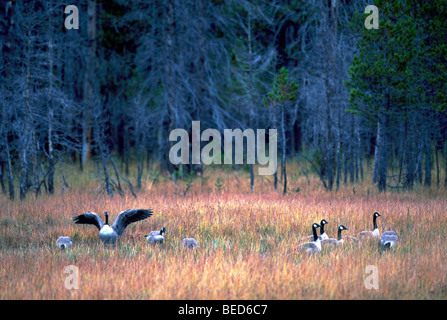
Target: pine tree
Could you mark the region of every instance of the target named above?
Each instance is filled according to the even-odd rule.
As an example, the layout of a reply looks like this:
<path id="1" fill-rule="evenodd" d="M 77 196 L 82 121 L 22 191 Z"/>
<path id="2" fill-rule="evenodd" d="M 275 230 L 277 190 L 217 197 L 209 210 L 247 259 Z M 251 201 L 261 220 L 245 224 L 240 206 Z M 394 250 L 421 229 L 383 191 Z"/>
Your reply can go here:
<path id="1" fill-rule="evenodd" d="M 378 183 L 378 191 L 385 191 L 387 186 L 387 173 L 389 157 L 389 148 L 392 125 L 400 120 L 407 120 L 417 104 L 412 86 L 414 74 L 413 62 L 417 54 L 417 25 L 415 19 L 408 11 L 402 2 L 393 2 L 377 1 L 376 4 L 380 11 L 380 18 L 379 29 L 362 29 L 362 37 L 358 43 L 359 54 L 354 58 L 349 71 L 351 79 L 346 83 L 350 90 L 350 112 L 360 114 L 377 124 L 377 135 L 374 163 L 373 183 Z"/>
<path id="2" fill-rule="evenodd" d="M 280 108 L 281 118 L 281 134 L 282 152 L 281 167 L 284 185 L 283 194 L 287 194 L 287 179 L 285 157 L 286 159 L 286 144 L 285 125 L 286 127 L 285 118 L 285 113 L 286 103 L 295 100 L 298 88 L 298 85 L 294 79 L 290 84 L 289 82 L 289 73 L 286 68 L 282 67 L 273 84 L 273 88 L 263 100 L 263 104 L 268 107 L 273 109 Z"/>

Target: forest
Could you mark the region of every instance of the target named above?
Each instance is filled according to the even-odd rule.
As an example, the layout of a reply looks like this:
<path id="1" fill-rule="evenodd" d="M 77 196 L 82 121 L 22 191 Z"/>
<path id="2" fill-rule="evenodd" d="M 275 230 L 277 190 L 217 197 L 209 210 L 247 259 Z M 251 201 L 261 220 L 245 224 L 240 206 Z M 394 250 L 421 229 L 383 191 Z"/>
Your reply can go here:
<path id="1" fill-rule="evenodd" d="M 81 0 L 73 3 L 52 1 L 4 1 L 0 15 L 1 72 L 0 87 L 0 182 L 3 194 L 12 200 L 68 187 L 70 183 L 67 174 L 75 168 L 82 171 L 90 161 L 97 167 L 97 178 L 109 195 L 122 190 L 116 187 L 120 180 L 133 188 L 141 188 L 141 179 L 150 166 L 157 164 L 161 172 L 174 179 L 200 174 L 207 164 L 171 164 L 168 153 L 174 142 L 169 141 L 169 133 L 178 128 L 191 132 L 191 121 L 200 121 L 203 128 L 213 128 L 222 133 L 226 128 L 278 129 L 278 171 L 273 177 L 272 188 L 287 193 L 286 162 L 298 162 L 303 174 L 316 176 L 326 191 L 338 190 L 341 184 L 363 184 L 367 173 L 373 173 L 372 184 L 380 191 L 391 189 L 411 189 L 415 185 L 446 185 L 447 148 L 446 85 L 447 30 L 445 1 L 373 1 L 379 9 L 379 29 L 364 28 L 366 1 L 263 1 L 229 0 L 109 1 Z M 70 12 L 63 11 L 69 5 L 76 5 L 79 19 L 78 28 L 67 29 L 64 24 Z M 257 176 L 250 165 L 233 165 L 232 170 L 249 170 L 251 190 L 255 191 Z M 275 82 L 279 89 L 288 91 L 289 97 L 275 96 Z"/>
<path id="2" fill-rule="evenodd" d="M 151 312 L 176 316 L 178 300 L 199 300 L 204 307 L 210 300 L 383 299 L 447 299 L 447 196 L 447 1 L 411 0 L 71 0 L 0 0 L 0 300 L 23 299 L 113 299 L 174 300 L 167 309 L 155 304 Z M 285 313 L 266 301 L 268 315 Z"/>

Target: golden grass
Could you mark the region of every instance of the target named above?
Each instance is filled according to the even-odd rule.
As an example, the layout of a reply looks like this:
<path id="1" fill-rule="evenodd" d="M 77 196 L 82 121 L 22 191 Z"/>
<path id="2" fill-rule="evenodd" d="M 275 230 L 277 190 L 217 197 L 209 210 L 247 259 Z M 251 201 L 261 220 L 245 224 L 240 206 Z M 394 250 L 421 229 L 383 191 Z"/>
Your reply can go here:
<path id="1" fill-rule="evenodd" d="M 23 202 L 11 202 L 0 195 L 0 299 L 447 299 L 446 211 L 447 201 L 445 189 L 422 189 L 411 192 L 378 194 L 371 188 L 358 186 L 355 196 L 351 187 L 343 187 L 338 193 L 322 191 L 317 180 L 313 180 L 309 187 L 305 178 L 290 179 L 291 191 L 300 185 L 300 191 L 285 196 L 271 191 L 271 183 L 263 178 L 257 178 L 257 193 L 250 194 L 247 176 L 230 172 L 212 171 L 208 180 L 203 185 L 198 178 L 185 198 L 174 194 L 183 185 L 179 182 L 176 186 L 163 179 L 153 184 L 147 183 L 136 199 L 130 196 L 97 197 L 93 182 L 76 185 L 63 195 L 43 196 L 36 200 L 31 197 Z M 380 255 L 376 243 L 325 252 L 313 257 L 307 257 L 293 251 L 302 237 L 309 235 L 311 223 L 325 218 L 331 223 L 326 227 L 329 235 L 334 237 L 337 224 L 345 224 L 349 229 L 347 236 L 372 227 L 371 215 L 375 210 L 383 214 L 379 221 L 380 230 L 396 230 L 401 237 L 397 249 Z M 129 208 L 153 208 L 155 215 L 147 220 L 129 226 L 114 250 L 104 250 L 94 226 L 76 225 L 71 221 L 72 216 L 88 211 L 102 212 L 109 211 L 112 221 L 120 211 Z M 68 264 L 79 267 L 80 285 L 79 290 L 67 290 L 64 285 L 67 275 L 63 271 Z M 164 246 L 149 246 L 142 235 L 164 226 L 168 229 Z M 379 290 L 366 289 L 364 283 L 367 265 L 377 265 L 379 272 Z M 55 246 L 56 238 L 63 235 L 70 236 L 75 244 L 70 250 L 61 251 Z M 194 251 L 181 250 L 181 239 L 192 236 L 198 240 L 201 249 Z M 217 176 L 225 180 L 225 187 L 218 191 L 213 187 Z"/>

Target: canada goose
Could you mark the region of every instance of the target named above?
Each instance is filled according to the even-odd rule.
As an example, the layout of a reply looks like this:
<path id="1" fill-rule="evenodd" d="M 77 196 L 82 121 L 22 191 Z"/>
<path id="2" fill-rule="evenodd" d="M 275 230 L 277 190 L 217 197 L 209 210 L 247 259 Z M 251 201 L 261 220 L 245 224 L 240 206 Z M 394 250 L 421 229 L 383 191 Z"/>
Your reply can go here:
<path id="1" fill-rule="evenodd" d="M 353 243 L 355 243 L 361 246 L 362 246 L 362 242 L 357 238 L 353 236 L 344 236 L 343 238 L 343 242 L 344 244 L 348 242 Z"/>
<path id="2" fill-rule="evenodd" d="M 160 235 L 160 231 L 163 230 L 163 233 L 166 233 L 166 228 L 164 227 L 160 230 L 152 231 L 150 232 L 146 235 L 143 236 L 146 237 L 146 238 L 150 236 Z"/>
<path id="3" fill-rule="evenodd" d="M 164 235 L 162 234 L 166 232 L 166 230 L 164 226 L 160 231 L 153 231 L 146 235 L 147 241 L 150 244 L 156 244 L 158 243 L 162 244 L 164 240 Z"/>
<path id="4" fill-rule="evenodd" d="M 327 223 L 328 224 L 330 223 L 324 219 L 320 221 L 320 235 L 318 235 L 318 238 L 321 240 L 327 239 L 329 238 L 324 229 L 324 227 Z M 307 237 L 301 240 L 301 241 L 305 241 L 307 239 L 311 240 L 313 239 L 313 235 L 311 235 Z"/>
<path id="5" fill-rule="evenodd" d="M 327 239 L 329 238 L 324 229 L 324 226 L 329 223 L 324 219 L 322 220 L 321 220 L 320 224 L 321 228 L 320 226 L 320 232 L 319 239 L 322 240 Z"/>
<path id="6" fill-rule="evenodd" d="M 56 244 L 59 248 L 63 250 L 71 247 L 72 245 L 72 241 L 70 237 L 69 237 L 62 236 L 57 239 Z"/>
<path id="7" fill-rule="evenodd" d="M 114 248 L 118 238 L 123 234 L 125 230 L 128 225 L 134 222 L 140 221 L 152 216 L 152 209 L 130 209 L 121 212 L 117 217 L 113 225 L 110 228 L 108 221 L 108 214 L 109 213 L 105 212 L 105 223 L 103 223 L 99 216 L 93 212 L 88 212 L 78 216 L 73 217 L 73 221 L 77 224 L 90 224 L 94 225 L 98 228 L 99 232 L 99 237 L 105 246 L 110 243 Z"/>
<path id="8" fill-rule="evenodd" d="M 373 215 L 373 231 L 363 231 L 358 234 L 359 238 L 362 239 L 371 237 L 378 238 L 380 237 L 380 233 L 378 228 L 376 219 L 381 216 L 378 212 L 375 212 Z"/>
<path id="9" fill-rule="evenodd" d="M 383 251 L 385 250 L 389 250 L 393 247 L 397 245 L 398 241 L 398 236 L 396 232 L 392 231 L 385 231 L 382 235 L 380 241 L 380 245 Z"/>
<path id="10" fill-rule="evenodd" d="M 333 246 L 342 246 L 344 241 L 344 240 L 342 237 L 342 231 L 347 230 L 349 229 L 343 225 L 340 225 L 338 228 L 338 234 L 337 239 L 333 238 L 329 238 L 327 239 L 321 240 L 321 243 L 322 247 Z"/>
<path id="11" fill-rule="evenodd" d="M 318 224 L 313 222 L 312 227 L 313 237 L 313 241 L 304 243 L 299 245 L 298 249 L 306 253 L 311 254 L 317 253 L 321 252 L 321 241 L 318 236 L 317 233 L 316 229 L 322 227 Z"/>
<path id="12" fill-rule="evenodd" d="M 186 238 L 182 240 L 182 246 L 183 248 L 192 249 L 196 249 L 198 248 L 198 244 L 196 240 L 193 238 Z"/>

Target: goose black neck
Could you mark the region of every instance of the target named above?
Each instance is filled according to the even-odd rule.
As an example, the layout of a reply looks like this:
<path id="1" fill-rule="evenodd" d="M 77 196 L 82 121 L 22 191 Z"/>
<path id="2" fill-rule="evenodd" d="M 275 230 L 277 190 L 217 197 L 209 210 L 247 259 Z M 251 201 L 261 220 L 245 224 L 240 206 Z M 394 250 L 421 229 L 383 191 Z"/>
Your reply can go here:
<path id="1" fill-rule="evenodd" d="M 320 235 L 324 234 L 325 230 L 324 229 L 324 225 L 322 222 L 320 229 Z"/>
<path id="2" fill-rule="evenodd" d="M 318 238 L 317 232 L 315 227 L 313 225 L 312 229 L 313 231 L 313 241 L 316 241 Z"/>
<path id="3" fill-rule="evenodd" d="M 338 231 L 338 240 L 341 240 L 342 238 L 342 229 L 339 228 Z"/>
<path id="4" fill-rule="evenodd" d="M 374 226 L 373 230 L 377 229 L 378 228 L 376 218 L 377 220 L 377 216 L 375 214 L 373 217 L 373 228 Z"/>
<path id="5" fill-rule="evenodd" d="M 105 224 L 108 225 L 108 216 L 106 213 L 105 218 Z"/>

